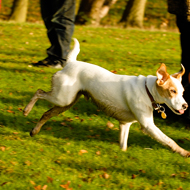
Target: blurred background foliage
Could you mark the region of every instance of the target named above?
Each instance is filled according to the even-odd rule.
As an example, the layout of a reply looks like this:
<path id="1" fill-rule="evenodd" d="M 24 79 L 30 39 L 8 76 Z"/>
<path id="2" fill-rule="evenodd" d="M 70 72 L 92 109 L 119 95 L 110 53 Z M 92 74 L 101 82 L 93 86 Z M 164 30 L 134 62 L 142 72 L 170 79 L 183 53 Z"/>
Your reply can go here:
<path id="1" fill-rule="evenodd" d="M 167 12 L 167 0 L 147 0 L 145 10 L 144 18 L 143 20 L 144 24 L 144 28 L 149 29 L 174 29 L 176 28 L 175 19 L 175 15 L 172 15 Z M 119 22 L 122 17 L 124 11 L 127 3 L 128 3 L 128 0 L 126 1 L 121 0 L 117 0 L 115 4 L 112 5 L 108 13 L 105 17 L 101 19 L 100 24 L 100 25 L 105 27 L 109 26 L 116 27 L 123 27 Z M 39 0 L 35 0 L 31 1 L 28 1 L 28 5 L 27 22 L 39 23 L 43 22 L 41 17 Z M 8 21 L 10 17 L 13 5 L 14 0 L 1 0 L 0 20 Z M 76 12 L 76 16 L 77 15 L 80 4 L 80 0 L 77 0 Z"/>

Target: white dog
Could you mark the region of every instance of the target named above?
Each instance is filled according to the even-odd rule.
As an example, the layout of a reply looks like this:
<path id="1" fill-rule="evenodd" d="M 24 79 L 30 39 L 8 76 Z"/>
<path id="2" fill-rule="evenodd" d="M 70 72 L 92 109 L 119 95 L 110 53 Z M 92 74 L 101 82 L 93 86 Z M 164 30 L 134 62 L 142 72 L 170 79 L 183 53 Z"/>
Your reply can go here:
<path id="1" fill-rule="evenodd" d="M 38 99 L 44 99 L 55 105 L 52 109 L 44 113 L 42 117 L 30 134 L 33 136 L 38 133 L 47 120 L 54 116 L 56 116 L 70 108 L 82 94 L 87 98 L 91 97 L 98 107 L 105 111 L 108 115 L 113 117 L 119 121 L 120 125 L 120 146 L 122 150 L 127 151 L 127 144 L 129 129 L 131 124 L 138 121 L 141 125 L 144 132 L 159 142 L 169 147 L 174 151 L 186 157 L 190 156 L 190 153 L 179 146 L 156 127 L 153 120 L 153 109 L 157 109 L 165 117 L 164 108 L 159 104 L 164 103 L 175 113 L 179 115 L 184 113 L 188 106 L 183 97 L 182 97 L 184 89 L 181 84 L 181 78 L 185 71 L 183 65 L 181 72 L 171 75 L 171 76 L 167 73 L 165 64 L 162 64 L 157 71 L 157 76 L 137 76 L 117 75 L 105 69 L 95 65 L 75 60 L 80 50 L 78 41 L 74 39 L 75 42 L 74 47 L 69 54 L 67 62 L 63 69 L 54 74 L 52 81 L 52 90 L 49 92 L 45 92 L 39 88 L 24 110 L 24 115 L 27 116 Z"/>

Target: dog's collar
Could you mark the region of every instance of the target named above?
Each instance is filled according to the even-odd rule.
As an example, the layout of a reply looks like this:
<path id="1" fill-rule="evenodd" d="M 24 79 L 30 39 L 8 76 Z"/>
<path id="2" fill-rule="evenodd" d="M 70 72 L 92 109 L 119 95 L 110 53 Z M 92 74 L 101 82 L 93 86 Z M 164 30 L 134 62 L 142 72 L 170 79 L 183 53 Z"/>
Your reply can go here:
<path id="1" fill-rule="evenodd" d="M 148 95 L 152 104 L 152 108 L 153 106 L 154 110 L 157 110 L 159 114 L 161 111 L 161 117 L 164 119 L 167 117 L 165 113 L 165 108 L 155 101 L 153 97 L 148 89 L 147 85 L 147 81 L 145 81 L 145 88 Z"/>
<path id="2" fill-rule="evenodd" d="M 146 91 L 151 101 L 152 105 L 152 106 L 156 111 L 159 107 L 159 103 L 158 105 L 149 91 L 147 85 L 147 81 L 145 81 L 145 85 Z"/>

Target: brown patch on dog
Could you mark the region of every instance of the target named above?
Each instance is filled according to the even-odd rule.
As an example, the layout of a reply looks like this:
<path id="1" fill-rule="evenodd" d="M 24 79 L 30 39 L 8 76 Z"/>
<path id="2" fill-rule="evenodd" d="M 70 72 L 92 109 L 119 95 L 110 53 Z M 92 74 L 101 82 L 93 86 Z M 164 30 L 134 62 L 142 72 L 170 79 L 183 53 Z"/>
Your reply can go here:
<path id="1" fill-rule="evenodd" d="M 157 84 L 162 85 L 170 78 L 170 76 L 167 72 L 166 66 L 163 62 L 160 67 L 158 69 L 156 73 L 158 78 L 157 83 Z"/>
<path id="2" fill-rule="evenodd" d="M 177 96 L 178 92 L 178 90 L 175 84 L 174 83 L 171 78 L 168 78 L 166 82 L 162 84 L 159 83 L 157 79 L 157 89 L 159 94 L 163 97 L 168 98 L 172 98 Z"/>
<path id="3" fill-rule="evenodd" d="M 183 65 L 181 63 L 181 71 L 179 71 L 179 72 L 172 75 L 172 77 L 176 78 L 177 79 L 181 82 L 182 78 L 183 74 L 184 76 L 185 70 L 185 69 Z"/>

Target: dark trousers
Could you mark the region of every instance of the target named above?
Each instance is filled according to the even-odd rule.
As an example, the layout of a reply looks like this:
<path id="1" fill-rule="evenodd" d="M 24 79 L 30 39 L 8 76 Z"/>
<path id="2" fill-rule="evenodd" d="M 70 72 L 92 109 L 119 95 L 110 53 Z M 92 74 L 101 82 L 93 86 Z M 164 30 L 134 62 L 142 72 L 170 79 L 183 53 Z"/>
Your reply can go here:
<path id="1" fill-rule="evenodd" d="M 182 78 L 182 83 L 185 89 L 184 96 L 184 97 L 187 102 L 189 106 L 188 110 L 185 112 L 186 118 L 190 119 L 190 81 L 188 81 L 188 77 L 190 70 L 190 22 L 188 22 L 186 18 L 182 16 L 177 16 L 176 22 L 180 32 L 180 36 L 181 50 L 182 51 L 181 56 L 181 62 L 184 66 L 186 71 Z"/>
<path id="2" fill-rule="evenodd" d="M 75 11 L 75 1 L 77 0 L 40 0 L 42 18 L 44 22 L 47 29 L 47 33 L 51 46 L 47 49 L 47 53 L 49 56 L 53 56 L 57 58 L 58 59 L 66 59 L 69 51 L 71 39 L 72 35 L 74 31 Z"/>
<path id="3" fill-rule="evenodd" d="M 177 16 L 176 18 L 176 22 L 180 32 L 180 36 L 181 50 L 182 51 L 181 56 L 181 62 L 185 68 L 186 71 L 184 76 L 183 77 L 182 82 L 184 85 L 188 83 L 188 75 L 190 71 L 190 22 L 188 22 L 186 18 L 182 16 Z M 190 100 L 190 97 L 189 98 Z"/>

